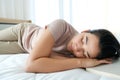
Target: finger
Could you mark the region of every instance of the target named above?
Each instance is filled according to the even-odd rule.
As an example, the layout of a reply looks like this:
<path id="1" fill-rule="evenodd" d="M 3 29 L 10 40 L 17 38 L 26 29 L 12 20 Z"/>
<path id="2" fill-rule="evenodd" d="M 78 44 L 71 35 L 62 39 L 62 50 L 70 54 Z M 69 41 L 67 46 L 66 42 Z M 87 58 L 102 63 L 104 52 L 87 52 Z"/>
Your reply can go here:
<path id="1" fill-rule="evenodd" d="M 103 63 L 109 64 L 113 62 L 112 61 L 104 60 L 100 60 L 101 65 Z"/>

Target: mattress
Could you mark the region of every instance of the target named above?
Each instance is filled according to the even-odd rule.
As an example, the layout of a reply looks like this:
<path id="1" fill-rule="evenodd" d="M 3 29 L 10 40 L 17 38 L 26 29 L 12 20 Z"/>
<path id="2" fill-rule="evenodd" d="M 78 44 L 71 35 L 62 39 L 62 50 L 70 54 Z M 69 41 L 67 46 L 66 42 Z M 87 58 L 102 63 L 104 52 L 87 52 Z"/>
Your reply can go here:
<path id="1" fill-rule="evenodd" d="M 105 75 L 99 76 L 101 75 L 91 73 L 86 71 L 87 70 L 82 69 L 78 68 L 80 69 L 75 69 L 58 72 L 48 73 L 28 73 L 24 71 L 24 68 L 26 60 L 29 54 L 26 54 L 20 53 L 18 54 L 0 54 L 0 80 L 119 80 L 117 79 L 116 79 L 104 76 Z"/>

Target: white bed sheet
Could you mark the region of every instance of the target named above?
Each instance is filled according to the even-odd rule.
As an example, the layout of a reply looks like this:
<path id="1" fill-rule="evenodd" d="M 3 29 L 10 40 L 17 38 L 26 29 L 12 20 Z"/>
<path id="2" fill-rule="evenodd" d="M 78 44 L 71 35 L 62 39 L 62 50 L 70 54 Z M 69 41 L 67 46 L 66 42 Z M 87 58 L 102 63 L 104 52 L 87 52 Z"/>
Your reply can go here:
<path id="1" fill-rule="evenodd" d="M 4 55 L 0 55 L 0 80 L 116 80 L 118 79 L 107 78 L 109 77 L 102 76 L 88 72 L 83 69 L 74 69 L 65 71 L 50 73 L 27 73 L 24 71 L 24 67 L 26 60 L 28 56 L 28 54 L 2 54 Z"/>

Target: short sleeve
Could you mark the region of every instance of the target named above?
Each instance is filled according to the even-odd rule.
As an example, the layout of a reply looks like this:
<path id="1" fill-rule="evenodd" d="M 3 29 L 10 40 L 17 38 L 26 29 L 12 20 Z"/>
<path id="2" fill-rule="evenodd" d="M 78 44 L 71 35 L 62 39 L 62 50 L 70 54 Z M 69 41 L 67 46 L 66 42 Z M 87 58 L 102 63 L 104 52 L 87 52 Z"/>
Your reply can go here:
<path id="1" fill-rule="evenodd" d="M 47 25 L 48 28 L 53 36 L 55 41 L 60 40 L 58 39 L 62 37 L 62 34 L 63 36 L 66 31 L 68 26 L 70 26 L 70 24 L 68 24 L 65 20 L 59 19 L 56 20 Z"/>

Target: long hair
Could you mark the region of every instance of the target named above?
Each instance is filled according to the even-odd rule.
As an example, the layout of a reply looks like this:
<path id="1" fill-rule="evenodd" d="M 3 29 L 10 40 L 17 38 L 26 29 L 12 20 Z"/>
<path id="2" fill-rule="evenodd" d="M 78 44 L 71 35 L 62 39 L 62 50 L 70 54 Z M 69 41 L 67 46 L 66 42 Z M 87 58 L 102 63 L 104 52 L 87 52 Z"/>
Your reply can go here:
<path id="1" fill-rule="evenodd" d="M 109 31 L 105 29 L 96 29 L 98 30 L 93 30 L 87 31 L 90 33 L 96 35 L 99 39 L 99 43 L 100 51 L 97 57 L 95 58 L 99 59 L 110 58 L 118 59 L 120 55 L 120 46 L 119 42 L 113 34 Z"/>

